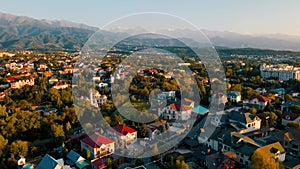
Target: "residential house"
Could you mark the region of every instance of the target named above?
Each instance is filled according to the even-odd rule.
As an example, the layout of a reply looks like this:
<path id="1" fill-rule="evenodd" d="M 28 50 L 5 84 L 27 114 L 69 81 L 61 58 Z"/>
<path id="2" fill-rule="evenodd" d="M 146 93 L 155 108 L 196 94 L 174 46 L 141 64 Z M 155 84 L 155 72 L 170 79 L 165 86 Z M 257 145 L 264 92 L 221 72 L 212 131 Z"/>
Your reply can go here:
<path id="1" fill-rule="evenodd" d="M 300 134 L 299 136 L 300 130 L 298 129 L 293 129 L 289 128 L 284 134 L 284 143 L 283 145 L 289 155 L 299 158 L 300 156 Z"/>
<path id="2" fill-rule="evenodd" d="M 225 126 L 217 127 L 207 141 L 203 143 L 208 147 L 216 151 L 231 152 L 236 154 L 236 161 L 246 166 L 251 166 L 251 157 L 253 153 L 256 149 L 260 147 L 261 146 L 252 139 L 239 133 L 235 128 L 228 125 Z M 200 137 L 200 135 L 198 139 L 202 139 Z"/>
<path id="3" fill-rule="evenodd" d="M 275 89 L 271 92 L 277 94 L 277 96 L 284 96 L 286 94 L 286 90 L 283 88 L 277 88 Z"/>
<path id="4" fill-rule="evenodd" d="M 203 164 L 209 169 L 222 169 L 220 168 L 232 169 L 236 167 L 236 165 L 234 159 L 228 156 L 224 153 L 225 154 L 218 152 L 217 153 L 213 153 L 205 156 L 204 158 L 204 162 Z"/>
<path id="5" fill-rule="evenodd" d="M 209 111 L 210 110 L 200 105 L 196 107 L 195 106 L 192 110 L 192 113 L 194 113 L 198 115 L 202 116 L 206 115 Z"/>
<path id="6" fill-rule="evenodd" d="M 94 92 L 91 91 L 90 96 L 90 100 L 92 105 L 96 107 L 103 105 L 105 103 L 107 103 L 107 96 L 105 95 L 100 95 L 100 93 L 96 90 L 92 91 Z"/>
<path id="7" fill-rule="evenodd" d="M 103 158 L 97 158 L 99 159 L 95 159 L 91 161 L 92 167 L 92 169 L 103 169 L 107 167 L 107 160 Z"/>
<path id="8" fill-rule="evenodd" d="M 54 88 L 58 90 L 68 88 L 70 85 L 65 82 L 56 82 L 54 86 L 51 88 Z"/>
<path id="9" fill-rule="evenodd" d="M 150 139 L 154 139 L 158 136 L 162 134 L 160 133 L 163 133 L 165 129 L 165 124 L 161 123 L 163 122 L 157 121 L 159 122 L 155 122 L 147 125 L 148 136 Z"/>
<path id="10" fill-rule="evenodd" d="M 93 78 L 93 81 L 100 81 L 101 79 L 101 77 L 99 76 L 93 76 L 92 80 Z"/>
<path id="11" fill-rule="evenodd" d="M 124 125 L 117 125 L 115 126 L 109 130 L 108 129 L 109 134 L 113 136 L 117 136 L 119 140 L 122 140 L 125 145 L 126 145 L 136 142 L 137 138 L 137 131 L 134 129 Z"/>
<path id="12" fill-rule="evenodd" d="M 245 133 L 253 131 L 258 130 L 261 128 L 261 119 L 257 116 L 250 113 L 244 113 L 236 111 L 232 111 L 228 113 L 229 124 L 238 129 L 239 131 L 239 133 Z"/>
<path id="13" fill-rule="evenodd" d="M 114 153 L 115 149 L 115 142 L 112 140 L 106 137 L 99 134 L 99 133 L 95 133 L 89 137 L 85 138 L 81 140 L 81 150 L 83 153 L 87 153 L 90 152 L 91 156 L 91 158 L 100 158 L 104 156 L 110 155 L 110 154 Z"/>
<path id="14" fill-rule="evenodd" d="M 26 164 L 26 160 L 25 157 L 24 157 L 20 155 L 19 154 L 16 158 L 18 166 L 18 168 L 24 168 L 22 167 Z"/>
<path id="15" fill-rule="evenodd" d="M 227 94 L 228 100 L 231 102 L 240 102 L 242 99 L 241 93 L 237 91 L 228 91 Z"/>
<path id="16" fill-rule="evenodd" d="M 171 120 L 187 120 L 191 118 L 191 114 L 192 110 L 194 107 L 194 102 L 188 99 L 184 99 L 181 101 L 177 101 L 176 103 L 172 103 L 165 107 L 161 108 L 159 108 L 158 112 L 158 116 L 164 118 L 162 119 Z"/>
<path id="17" fill-rule="evenodd" d="M 281 162 L 285 161 L 285 158 L 286 154 L 285 150 L 279 142 L 275 142 L 275 143 L 270 144 L 257 148 L 256 151 L 268 156 L 272 157 L 279 160 Z"/>
<path id="18" fill-rule="evenodd" d="M 79 162 L 84 161 L 85 161 L 85 158 L 84 158 L 78 154 L 78 153 L 73 150 L 72 150 L 67 154 L 67 158 L 66 163 L 70 165 L 71 166 L 75 166 L 73 165 Z"/>
<path id="19" fill-rule="evenodd" d="M 293 106 L 300 106 L 300 101 L 295 101 L 289 100 L 287 101 L 282 104 L 281 105 L 281 111 L 284 112 L 290 112 L 290 107 Z"/>
<path id="20" fill-rule="evenodd" d="M 71 167 L 69 166 L 65 166 L 62 161 L 54 159 L 53 157 L 47 154 L 46 154 L 39 163 L 35 169 L 71 169 Z"/>
<path id="21" fill-rule="evenodd" d="M 33 86 L 35 84 L 34 79 L 35 78 L 25 78 L 27 79 L 17 80 L 16 81 L 9 83 L 11 84 L 11 88 L 15 89 L 19 89 L 23 87 L 24 86 L 28 85 L 29 86 Z"/>
<path id="22" fill-rule="evenodd" d="M 50 85 L 57 83 L 59 80 L 56 78 L 53 77 L 48 80 L 48 81 Z"/>
<path id="23" fill-rule="evenodd" d="M 287 123 L 294 122 L 299 122 L 300 124 L 300 114 L 298 114 L 290 112 L 285 111 L 282 115 L 282 125 L 286 126 L 289 124 Z"/>
<path id="24" fill-rule="evenodd" d="M 270 99 L 265 97 L 261 95 L 260 96 L 254 97 L 248 100 L 244 100 L 244 107 L 247 108 L 253 108 L 253 107 L 261 110 L 265 110 L 264 109 L 268 104 L 269 102 L 269 105 L 271 101 Z"/>
<path id="25" fill-rule="evenodd" d="M 99 86 L 101 88 L 103 88 L 108 87 L 108 83 L 99 83 L 98 87 Z"/>
<path id="26" fill-rule="evenodd" d="M 21 168 L 24 169 L 34 169 L 34 165 L 30 163 L 26 164 Z"/>
<path id="27" fill-rule="evenodd" d="M 5 67 L 11 70 L 15 70 L 13 71 L 19 70 L 23 68 L 23 64 L 21 63 L 11 62 L 13 63 L 9 63 L 5 64 Z"/>
<path id="28" fill-rule="evenodd" d="M 199 143 L 203 143 L 206 146 L 214 150 L 214 151 L 231 152 L 236 154 L 236 161 L 248 167 L 251 166 L 251 157 L 254 151 L 258 148 L 263 146 L 255 140 L 246 134 L 254 132 L 259 131 L 261 124 L 261 120 L 256 116 L 249 113 L 245 113 L 239 112 L 235 110 L 230 111 L 222 114 L 208 116 L 206 120 L 209 120 L 210 124 L 205 127 L 200 129 L 201 132 L 198 138 Z"/>

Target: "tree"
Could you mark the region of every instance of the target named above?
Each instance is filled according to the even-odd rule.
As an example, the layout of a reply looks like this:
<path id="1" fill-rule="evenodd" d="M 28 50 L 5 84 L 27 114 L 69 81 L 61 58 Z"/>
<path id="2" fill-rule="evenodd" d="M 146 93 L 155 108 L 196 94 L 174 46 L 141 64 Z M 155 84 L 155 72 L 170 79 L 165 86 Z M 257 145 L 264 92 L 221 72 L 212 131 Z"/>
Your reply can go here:
<path id="1" fill-rule="evenodd" d="M 0 137 L 0 158 L 3 154 L 4 147 L 5 149 L 8 142 L 7 138 L 6 140 L 1 134 Z"/>
<path id="2" fill-rule="evenodd" d="M 6 117 L 7 116 L 6 107 L 5 105 L 1 106 L 3 105 L 0 105 L 0 119 L 2 117 Z"/>
<path id="3" fill-rule="evenodd" d="M 290 94 L 286 94 L 285 97 L 286 102 L 287 101 L 290 100 L 294 100 L 294 99 Z"/>
<path id="4" fill-rule="evenodd" d="M 188 169 L 188 165 L 185 163 L 184 158 L 183 156 L 178 156 L 176 160 L 176 168 L 181 169 Z"/>
<path id="5" fill-rule="evenodd" d="M 136 158 L 135 166 L 140 166 L 144 164 L 144 163 L 143 159 L 139 158 L 137 160 Z"/>
<path id="6" fill-rule="evenodd" d="M 55 107 L 60 108 L 63 103 L 62 104 L 61 96 L 58 90 L 54 88 L 51 88 L 48 93 L 48 98 L 52 103 Z"/>
<path id="7" fill-rule="evenodd" d="M 10 146 L 10 153 L 13 155 L 21 155 L 26 156 L 28 152 L 28 142 L 26 141 L 17 140 L 13 142 L 12 142 Z"/>
<path id="8" fill-rule="evenodd" d="M 276 126 L 277 122 L 277 120 L 278 116 L 273 112 L 264 112 L 266 119 L 269 123 L 270 126 Z"/>
<path id="9" fill-rule="evenodd" d="M 64 129 L 63 131 L 63 126 L 61 125 L 56 124 L 52 124 L 51 127 L 52 134 L 56 141 L 58 141 L 62 140 L 65 136 Z"/>
<path id="10" fill-rule="evenodd" d="M 236 84 L 230 89 L 234 91 L 242 92 L 242 85 L 240 84 Z"/>
<path id="11" fill-rule="evenodd" d="M 300 106 L 295 105 L 291 105 L 290 109 L 292 113 L 299 114 L 300 114 Z"/>
<path id="12" fill-rule="evenodd" d="M 71 89 L 69 88 L 65 89 L 64 88 L 61 92 L 61 99 L 65 104 L 70 105 L 72 102 L 72 96 Z"/>
<path id="13" fill-rule="evenodd" d="M 31 109 L 31 104 L 29 102 L 25 100 L 21 100 L 18 104 L 18 106 L 19 106 L 21 110 L 31 110 L 32 108 Z"/>
<path id="14" fill-rule="evenodd" d="M 298 128 L 299 130 L 300 126 L 300 123 L 298 122 L 293 121 L 287 124 L 289 125 L 286 126 L 293 128 Z"/>
<path id="15" fill-rule="evenodd" d="M 264 151 L 256 150 L 253 154 L 251 158 L 252 164 L 252 169 L 280 169 L 281 167 L 281 165 L 279 161 L 274 158 L 276 157 L 272 156 L 271 156 L 267 153 L 262 152 Z"/>
<path id="16" fill-rule="evenodd" d="M 255 108 L 251 108 L 249 111 L 249 113 L 254 114 L 252 115 L 256 115 L 257 111 Z"/>
<path id="17" fill-rule="evenodd" d="M 67 134 L 68 133 L 72 127 L 71 126 L 70 122 L 67 122 L 65 126 L 65 130 Z"/>

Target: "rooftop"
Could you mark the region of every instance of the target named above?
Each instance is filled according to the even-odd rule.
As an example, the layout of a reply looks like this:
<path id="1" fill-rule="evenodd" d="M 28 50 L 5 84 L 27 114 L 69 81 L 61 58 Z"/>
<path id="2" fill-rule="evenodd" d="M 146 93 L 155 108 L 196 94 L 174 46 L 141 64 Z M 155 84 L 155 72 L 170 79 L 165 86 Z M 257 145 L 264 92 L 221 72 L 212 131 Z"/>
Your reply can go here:
<path id="1" fill-rule="evenodd" d="M 96 133 L 94 134 L 89 137 L 83 139 L 82 142 L 83 142 L 88 145 L 94 148 L 98 148 L 103 144 L 109 144 L 114 142 L 114 141 L 106 137 L 99 134 L 100 133 Z"/>

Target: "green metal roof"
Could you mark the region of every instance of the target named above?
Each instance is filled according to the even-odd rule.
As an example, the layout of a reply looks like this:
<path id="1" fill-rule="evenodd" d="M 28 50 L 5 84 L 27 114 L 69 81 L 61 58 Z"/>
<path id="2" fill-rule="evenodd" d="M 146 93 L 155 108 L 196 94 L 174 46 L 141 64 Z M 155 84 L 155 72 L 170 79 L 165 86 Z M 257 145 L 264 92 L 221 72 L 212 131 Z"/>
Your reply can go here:
<path id="1" fill-rule="evenodd" d="M 192 111 L 199 114 L 203 115 L 207 113 L 208 111 L 208 109 L 200 105 L 194 108 L 193 109 Z"/>
<path id="2" fill-rule="evenodd" d="M 77 163 L 76 162 L 76 166 L 80 169 L 82 169 L 90 165 L 90 163 L 84 160 L 85 161 L 81 161 Z"/>

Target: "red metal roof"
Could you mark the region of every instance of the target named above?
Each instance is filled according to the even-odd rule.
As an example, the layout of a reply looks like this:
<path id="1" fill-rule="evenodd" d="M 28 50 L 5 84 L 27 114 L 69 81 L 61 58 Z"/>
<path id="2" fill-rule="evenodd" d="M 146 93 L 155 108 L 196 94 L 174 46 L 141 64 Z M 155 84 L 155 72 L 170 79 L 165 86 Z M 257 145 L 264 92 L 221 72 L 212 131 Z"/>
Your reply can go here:
<path id="1" fill-rule="evenodd" d="M 171 106 L 173 110 L 174 109 L 176 111 L 186 111 L 191 109 L 191 107 L 184 104 L 180 104 L 182 103 L 179 101 L 178 102 L 170 104 L 170 108 Z"/>
<path id="2" fill-rule="evenodd" d="M 104 159 L 100 158 L 92 162 L 93 165 L 100 169 L 107 167 L 106 166 L 106 161 Z"/>
<path id="3" fill-rule="evenodd" d="M 256 99 L 260 102 L 267 102 L 271 99 L 265 97 L 261 95 L 256 97 L 255 97 L 250 100 L 252 100 L 256 98 L 258 98 Z"/>
<path id="4" fill-rule="evenodd" d="M 114 131 L 121 135 L 127 135 L 127 133 L 131 133 L 136 132 L 136 130 L 127 126 L 123 125 L 118 125 L 114 127 L 113 126 Z"/>
<path id="5" fill-rule="evenodd" d="M 100 133 L 96 133 L 94 134 L 89 137 L 83 139 L 82 142 L 90 146 L 91 147 L 95 148 L 99 148 L 102 144 L 109 144 L 114 142 L 114 141 L 106 137 L 99 134 Z"/>
<path id="6" fill-rule="evenodd" d="M 6 79 L 8 82 L 13 81 L 17 78 L 13 77 L 7 77 Z"/>

